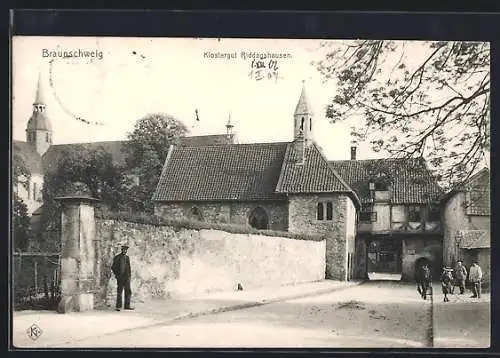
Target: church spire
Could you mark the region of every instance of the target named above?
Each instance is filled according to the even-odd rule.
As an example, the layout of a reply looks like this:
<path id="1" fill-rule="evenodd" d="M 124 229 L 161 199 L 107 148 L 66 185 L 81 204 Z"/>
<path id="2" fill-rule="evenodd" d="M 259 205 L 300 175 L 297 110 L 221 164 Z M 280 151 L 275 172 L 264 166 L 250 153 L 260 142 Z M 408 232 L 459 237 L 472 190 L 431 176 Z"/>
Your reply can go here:
<path id="1" fill-rule="evenodd" d="M 314 115 L 307 94 L 305 80 L 303 80 L 302 83 L 302 89 L 295 111 L 295 115 L 307 115 L 311 116 Z"/>
<path id="2" fill-rule="evenodd" d="M 225 126 L 226 126 L 227 136 L 229 144 L 230 143 L 232 143 L 233 138 L 234 134 L 233 131 L 234 126 L 231 121 L 231 112 L 229 112 L 228 120 Z"/>
<path id="3" fill-rule="evenodd" d="M 307 146 L 311 144 L 313 140 L 313 111 L 308 98 L 306 89 L 305 80 L 303 80 L 301 93 L 294 113 L 294 140 L 300 137 L 303 138 L 304 144 Z"/>
<path id="4" fill-rule="evenodd" d="M 33 110 L 32 115 L 28 121 L 26 131 L 27 142 L 33 146 L 40 155 L 44 154 L 52 144 L 52 129 L 50 120 L 47 115 L 46 110 L 46 103 L 44 80 L 42 73 L 42 71 L 39 71 L 36 94 L 33 104 Z"/>
<path id="5" fill-rule="evenodd" d="M 44 84 L 42 76 L 42 72 L 43 71 L 39 70 L 38 80 L 36 93 L 35 98 L 33 105 L 35 106 L 39 105 L 44 106 L 46 105 L 46 101 Z"/>

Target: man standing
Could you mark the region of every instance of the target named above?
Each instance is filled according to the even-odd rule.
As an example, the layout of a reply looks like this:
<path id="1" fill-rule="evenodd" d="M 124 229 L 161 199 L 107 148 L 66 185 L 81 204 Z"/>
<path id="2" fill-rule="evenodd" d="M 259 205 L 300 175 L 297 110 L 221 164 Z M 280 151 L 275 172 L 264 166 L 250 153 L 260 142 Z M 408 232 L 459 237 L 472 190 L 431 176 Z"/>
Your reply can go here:
<path id="1" fill-rule="evenodd" d="M 473 289 L 473 294 L 472 298 L 480 298 L 481 294 L 481 289 L 482 271 L 480 267 L 477 262 L 478 261 L 473 261 L 469 274 L 469 280 L 473 286 L 472 291 Z"/>
<path id="2" fill-rule="evenodd" d="M 455 275 L 456 285 L 458 285 L 460 290 L 460 294 L 464 294 L 465 288 L 465 283 L 467 276 L 467 270 L 463 264 L 463 260 L 458 260 L 457 265 L 455 272 Z"/>
<path id="3" fill-rule="evenodd" d="M 129 257 L 127 253 L 129 246 L 125 244 L 121 246 L 121 253 L 114 257 L 113 262 L 111 269 L 116 278 L 117 282 L 117 289 L 116 310 L 119 311 L 122 307 L 122 294 L 124 290 L 125 296 L 125 310 L 134 310 L 130 305 L 131 295 L 130 280 L 131 282 L 131 272 L 130 261 Z"/>

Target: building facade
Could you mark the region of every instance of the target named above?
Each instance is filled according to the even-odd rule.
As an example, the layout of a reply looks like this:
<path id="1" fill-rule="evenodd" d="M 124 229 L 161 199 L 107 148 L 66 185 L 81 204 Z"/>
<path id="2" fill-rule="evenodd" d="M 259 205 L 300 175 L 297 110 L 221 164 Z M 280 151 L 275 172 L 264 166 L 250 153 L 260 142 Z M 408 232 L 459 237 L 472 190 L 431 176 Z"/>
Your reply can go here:
<path id="1" fill-rule="evenodd" d="M 296 234 L 313 235 L 323 235 L 326 239 L 326 277 L 347 281 L 354 276 L 354 261 L 356 222 L 356 210 L 361 206 L 357 195 L 342 179 L 328 162 L 314 141 L 313 134 L 316 125 L 304 84 L 293 116 L 294 128 L 294 141 L 273 143 L 229 144 L 189 147 L 171 147 L 166 159 L 163 171 L 153 198 L 155 202 L 155 214 L 166 217 L 245 225 L 259 229 L 285 230 Z"/>
<path id="2" fill-rule="evenodd" d="M 470 178 L 460 186 L 446 195 L 442 202 L 444 224 L 443 259 L 445 264 L 452 267 L 456 265 L 457 260 L 463 260 L 466 267 L 470 267 L 472 261 L 477 261 L 482 269 L 485 283 L 489 283 L 491 268 L 491 232 L 490 228 L 491 222 L 490 213 L 490 171 L 486 167 Z"/>
<path id="3" fill-rule="evenodd" d="M 402 280 L 413 280 L 416 266 L 424 262 L 429 263 L 437 275 L 442 266 L 442 228 L 439 207 L 439 201 L 442 195 L 441 189 L 427 168 L 424 159 L 396 159 L 356 160 L 356 148 L 352 147 L 350 160 L 330 162 L 331 164 L 345 180 L 357 193 L 362 203 L 361 209 L 358 213 L 356 243 L 356 277 L 367 278 L 373 273 L 384 273 L 401 275 Z"/>

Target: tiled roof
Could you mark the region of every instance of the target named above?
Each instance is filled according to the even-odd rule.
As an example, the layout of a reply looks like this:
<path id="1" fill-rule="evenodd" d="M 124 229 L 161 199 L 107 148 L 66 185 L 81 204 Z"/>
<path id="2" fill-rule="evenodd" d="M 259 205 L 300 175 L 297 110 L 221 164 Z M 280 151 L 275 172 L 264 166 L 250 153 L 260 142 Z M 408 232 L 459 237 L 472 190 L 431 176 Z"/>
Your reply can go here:
<path id="1" fill-rule="evenodd" d="M 53 145 L 52 144 L 42 158 L 43 167 L 45 171 L 51 171 L 56 170 L 63 155 L 67 152 L 78 150 L 83 147 L 83 148 L 91 150 L 96 150 L 99 148 L 103 149 L 112 156 L 113 164 L 122 166 L 125 165 L 126 156 L 122 149 L 126 141 L 106 141 L 102 142 L 82 143 L 69 144 Z"/>
<path id="2" fill-rule="evenodd" d="M 19 154 L 23 160 L 31 174 L 43 174 L 43 171 L 41 163 L 41 157 L 34 147 L 28 143 L 23 141 L 13 140 L 13 154 Z"/>
<path id="3" fill-rule="evenodd" d="M 457 236 L 459 243 L 460 248 L 468 249 L 483 248 L 490 248 L 490 232 L 487 230 L 463 230 L 458 233 Z"/>
<path id="4" fill-rule="evenodd" d="M 153 201 L 184 201 L 237 200 L 256 200 L 277 199 L 277 194 L 273 192 L 277 183 L 288 143 L 257 143 L 253 144 L 233 144 L 191 147 L 176 146 L 171 148 L 156 190 L 153 196 Z"/>
<path id="5" fill-rule="evenodd" d="M 52 145 L 43 156 L 42 160 L 44 170 L 53 170 L 57 169 L 57 164 L 64 152 L 69 151 L 79 150 L 82 146 L 87 149 L 94 150 L 100 148 L 104 149 L 107 153 L 111 154 L 114 165 L 121 166 L 126 166 L 126 154 L 124 151 L 124 147 L 127 141 L 104 141 L 102 142 L 79 143 L 71 144 Z M 209 135 L 205 136 L 195 136 L 179 138 L 179 146 L 196 146 L 213 144 L 226 143 L 228 140 L 227 135 Z"/>
<path id="6" fill-rule="evenodd" d="M 212 135 L 194 136 L 190 136 L 184 137 L 179 139 L 179 146 L 201 146 L 221 144 L 226 144 L 230 143 L 231 139 L 225 134 L 220 134 L 218 135 Z"/>
<path id="7" fill-rule="evenodd" d="M 466 182 L 466 186 L 468 194 L 467 215 L 471 215 L 490 216 L 490 175 L 489 170 L 485 168 L 473 176 Z"/>
<path id="8" fill-rule="evenodd" d="M 425 204 L 438 201 L 443 193 L 437 182 L 431 175 L 424 162 L 418 159 L 374 159 L 370 160 L 348 160 L 334 161 L 330 162 L 344 180 L 353 188 L 360 198 L 362 202 L 370 202 L 369 181 L 371 176 L 380 173 L 390 180 L 392 190 L 391 201 L 396 204 Z"/>
<path id="9" fill-rule="evenodd" d="M 303 164 L 297 164 L 296 157 L 296 148 L 293 142 L 288 147 L 276 191 L 283 193 L 308 193 L 331 192 L 352 192 L 352 190 L 339 176 L 324 157 L 314 143 L 305 149 L 305 160 Z"/>

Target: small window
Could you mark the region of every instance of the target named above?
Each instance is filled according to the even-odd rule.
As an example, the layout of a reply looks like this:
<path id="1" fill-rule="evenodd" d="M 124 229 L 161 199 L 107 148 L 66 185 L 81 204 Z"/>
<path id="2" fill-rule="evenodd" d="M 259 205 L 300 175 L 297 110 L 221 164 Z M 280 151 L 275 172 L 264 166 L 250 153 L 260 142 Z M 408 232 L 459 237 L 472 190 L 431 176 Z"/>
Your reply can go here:
<path id="1" fill-rule="evenodd" d="M 360 221 L 369 223 L 370 222 L 376 222 L 377 220 L 377 213 L 375 212 L 360 212 Z"/>
<path id="2" fill-rule="evenodd" d="M 304 130 L 304 120 L 305 122 L 304 117 L 302 117 L 301 122 L 301 124 L 300 129 L 303 130 Z"/>
<path id="3" fill-rule="evenodd" d="M 311 132 L 312 130 L 312 118 L 310 118 L 309 122 L 309 126 Z"/>
<path id="4" fill-rule="evenodd" d="M 376 222 L 377 220 L 377 213 L 373 211 L 373 205 L 371 204 L 363 204 L 362 207 L 361 211 L 359 214 L 359 218 L 360 222 L 364 222 L 367 223 L 372 222 Z"/>
<path id="5" fill-rule="evenodd" d="M 421 211 L 419 206 L 409 206 L 408 209 L 408 218 L 409 222 L 421 222 Z"/>
<path id="6" fill-rule="evenodd" d="M 33 183 L 33 199 L 36 200 L 37 198 L 37 187 L 36 183 Z"/>
<path id="7" fill-rule="evenodd" d="M 318 203 L 317 206 L 317 220 L 324 220 L 324 212 L 323 203 Z"/>
<path id="8" fill-rule="evenodd" d="M 333 220 L 333 206 L 331 202 L 327 202 L 326 207 L 326 220 Z"/>
<path id="9" fill-rule="evenodd" d="M 375 190 L 378 191 L 387 191 L 388 189 L 388 185 L 386 183 L 380 182 L 376 182 L 375 185 Z"/>
<path id="10" fill-rule="evenodd" d="M 49 133 L 46 133 L 46 142 L 50 142 L 50 140 Z"/>

